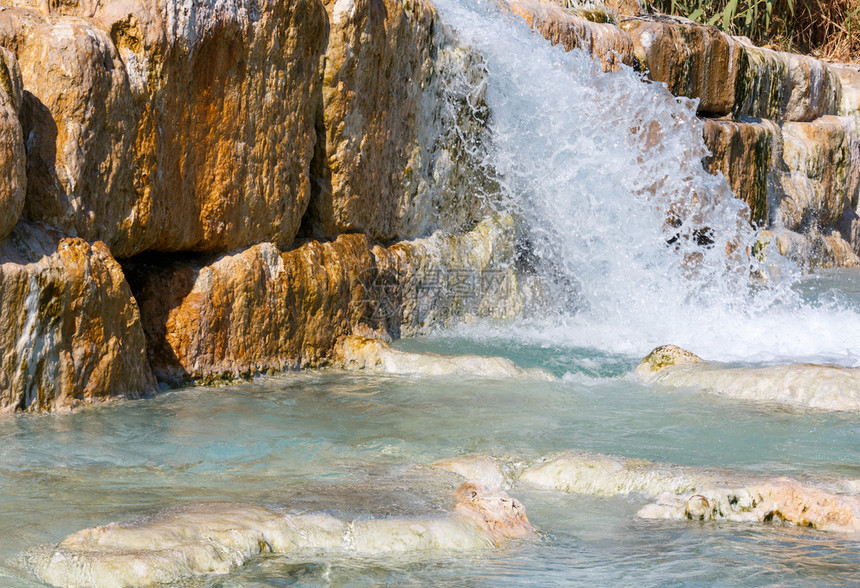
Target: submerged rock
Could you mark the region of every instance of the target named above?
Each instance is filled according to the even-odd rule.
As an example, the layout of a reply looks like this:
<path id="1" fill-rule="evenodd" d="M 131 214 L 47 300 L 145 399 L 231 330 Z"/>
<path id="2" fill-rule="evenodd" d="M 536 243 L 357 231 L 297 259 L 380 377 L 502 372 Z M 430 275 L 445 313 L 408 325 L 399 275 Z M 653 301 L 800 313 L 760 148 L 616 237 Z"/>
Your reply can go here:
<path id="1" fill-rule="evenodd" d="M 396 350 L 380 339 L 355 336 L 348 336 L 340 341 L 334 351 L 333 362 L 350 369 L 358 369 L 379 373 L 405 375 L 451 375 L 485 377 L 506 379 L 511 378 L 537 378 L 547 380 L 553 379 L 551 375 L 541 370 L 524 370 L 507 358 L 471 355 L 444 355 L 433 353 L 418 353 Z"/>
<path id="2" fill-rule="evenodd" d="M 488 456 L 466 456 L 436 461 L 433 466 L 459 475 L 467 479 L 477 479 L 489 487 L 508 488 L 519 482 L 569 493 L 609 496 L 634 493 L 655 496 L 665 492 L 678 493 L 695 490 L 705 484 L 721 480 L 725 473 L 711 472 L 699 469 L 585 452 L 569 451 L 563 453 L 533 460 L 526 460 Z"/>
<path id="3" fill-rule="evenodd" d="M 289 554 L 374 555 L 492 548 L 509 540 L 527 537 L 535 532 L 521 504 L 503 492 L 487 490 L 475 483 L 466 482 L 454 492 L 456 504 L 453 514 L 444 517 L 341 520 L 325 514 L 285 514 L 265 508 L 238 504 L 205 504 L 175 509 L 138 523 L 124 524 L 112 523 L 74 533 L 55 546 L 45 546 L 31 550 L 27 556 L 28 563 L 40 580 L 56 586 L 122 587 L 172 582 L 187 576 L 212 573 L 223 574 L 241 565 L 253 556 L 265 553 Z"/>
<path id="4" fill-rule="evenodd" d="M 838 411 L 860 411 L 860 368 L 845 368 L 826 365 L 804 364 L 777 365 L 757 368 L 733 367 L 704 361 L 693 354 L 673 345 L 658 347 L 642 361 L 636 369 L 637 374 L 645 380 L 671 386 L 695 387 L 729 397 L 735 398 Z"/>
<path id="5" fill-rule="evenodd" d="M 0 335 L 4 352 L 0 366 L 0 410 L 52 410 L 119 396 L 134 397 L 154 391 L 154 381 L 146 360 L 145 343 L 137 306 L 119 265 L 111 256 L 104 243 L 89 244 L 80 239 L 63 238 L 38 226 L 19 223 L 8 239 L 0 245 Z"/>
<path id="6" fill-rule="evenodd" d="M 706 521 L 754 522 L 783 521 L 798 526 L 828 531 L 853 533 L 860 532 L 860 497 L 840 495 L 817 488 L 803 485 L 789 479 L 778 479 L 737 488 L 715 487 L 697 490 L 695 494 L 662 495 L 656 503 L 647 505 L 639 511 L 638 516 L 651 519 L 688 519 Z"/>
<path id="7" fill-rule="evenodd" d="M 519 476 L 520 480 L 534 485 L 571 493 L 608 496 L 620 494 L 640 493 L 655 495 L 665 492 L 679 493 L 695 489 L 711 478 L 711 474 L 684 467 L 656 464 L 646 461 L 584 453 L 569 452 L 545 461 L 536 462 L 525 468 Z"/>
<path id="8" fill-rule="evenodd" d="M 656 502 L 645 506 L 637 514 L 643 518 L 658 518 L 745 522 L 767 522 L 779 520 L 796 525 L 827 531 L 860 533 L 860 501 L 856 480 L 774 479 L 754 474 L 696 467 L 689 467 L 583 452 L 569 452 L 530 461 L 484 456 L 469 456 L 437 461 L 434 466 L 468 478 L 477 477 L 505 488 L 519 482 L 570 493 L 604 496 L 636 494 L 659 498 Z"/>

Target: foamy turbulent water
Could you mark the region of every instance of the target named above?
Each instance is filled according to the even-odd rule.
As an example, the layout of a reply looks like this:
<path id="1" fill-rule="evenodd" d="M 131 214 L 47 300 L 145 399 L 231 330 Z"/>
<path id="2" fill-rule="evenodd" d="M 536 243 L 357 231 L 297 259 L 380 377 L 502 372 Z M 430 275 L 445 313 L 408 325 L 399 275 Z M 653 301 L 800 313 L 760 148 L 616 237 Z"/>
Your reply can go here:
<path id="1" fill-rule="evenodd" d="M 704 173 L 700 161 L 706 152 L 693 101 L 674 98 L 658 84 L 646 84 L 630 69 L 605 76 L 585 54 L 554 48 L 527 29 L 517 17 L 501 15 L 495 2 L 440 0 L 442 17 L 485 57 L 489 74 L 487 100 L 491 110 L 492 146 L 489 163 L 501 174 L 506 192 L 503 206 L 517 210 L 541 270 L 555 283 L 549 319 L 478 331 L 475 335 L 509 337 L 518 341 L 594 348 L 640 356 L 658 344 L 675 343 L 706 357 L 720 360 L 799 358 L 855 365 L 860 331 L 860 307 L 836 301 L 814 305 L 804 302 L 790 286 L 798 277 L 786 261 L 774 258 L 764 268 L 748 255 L 756 236 L 744 218 L 746 206 L 734 197 L 724 179 Z M 766 285 L 749 277 L 757 269 L 769 275 Z"/>
<path id="2" fill-rule="evenodd" d="M 180 389 L 143 401 L 120 403 L 58 415 L 26 415 L 0 420 L 0 585 L 38 586 L 30 556 L 35 546 L 55 544 L 74 531 L 114 521 L 133 521 L 179 505 L 228 500 L 293 513 L 322 513 L 346 520 L 393 517 L 440 517 L 451 510 L 451 491 L 463 480 L 430 464 L 463 455 L 506 456 L 511 464 L 569 451 L 619 456 L 618 460 L 596 457 L 594 463 L 605 469 L 623 461 L 651 481 L 650 463 L 662 463 L 660 472 L 706 480 L 731 478 L 733 484 L 779 476 L 818 480 L 831 490 L 857 493 L 860 477 L 860 415 L 789 407 L 714 394 L 696 385 L 664 386 L 630 377 L 637 363 L 653 346 L 673 342 L 704 357 L 754 367 L 777 362 L 820 360 L 860 367 L 860 272 L 848 269 L 799 278 L 785 265 L 764 284 L 748 277 L 759 269 L 745 254 L 756 236 L 743 221 L 744 208 L 722 181 L 701 171 L 701 129 L 690 102 L 678 101 L 628 70 L 605 76 L 583 55 L 553 49 L 489 0 L 437 0 L 442 19 L 486 58 L 492 138 L 486 157 L 504 185 L 500 207 L 518 215 L 530 263 L 551 286 L 549 307 L 531 317 L 502 324 L 483 321 L 396 344 L 404 351 L 504 356 L 525 370 L 502 378 L 326 372 L 292 373 L 231 387 Z M 766 523 L 645 520 L 635 515 L 654 499 L 647 483 L 606 490 L 614 478 L 584 464 L 594 484 L 581 484 L 580 495 L 515 481 L 508 492 L 524 504 L 539 536 L 494 549 L 393 554 L 302 553 L 256 557 L 226 575 L 187 578 L 184 586 L 559 585 L 856 585 L 860 546 L 856 535 Z M 535 378 L 535 367 L 555 378 Z"/>

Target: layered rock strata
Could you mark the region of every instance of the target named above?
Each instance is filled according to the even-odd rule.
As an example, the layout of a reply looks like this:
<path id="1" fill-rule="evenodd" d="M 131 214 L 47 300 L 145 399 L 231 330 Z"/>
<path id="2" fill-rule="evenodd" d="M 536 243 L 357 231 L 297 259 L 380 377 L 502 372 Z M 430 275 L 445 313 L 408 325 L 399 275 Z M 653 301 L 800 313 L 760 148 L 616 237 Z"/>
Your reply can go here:
<path id="1" fill-rule="evenodd" d="M 140 288 L 151 364 L 165 381 L 231 376 L 323 363 L 338 337 L 355 332 L 379 333 L 393 321 L 366 307 L 392 303 L 393 298 L 375 301 L 376 259 L 369 242 L 403 240 L 443 228 L 454 233 L 485 215 L 484 202 L 498 191 L 481 155 L 487 120 L 481 59 L 441 24 L 431 3 L 388 0 L 263 2 L 201 0 L 191 7 L 175 2 L 105 0 L 93 3 L 6 0 L 0 14 L 0 164 L 4 171 L 0 192 L 0 240 L 22 218 L 52 227 L 58 237 L 75 236 L 105 259 L 139 257 L 126 268 L 139 268 L 157 259 Z M 147 368 L 136 384 L 120 379 L 94 377 L 79 381 L 77 396 L 91 398 L 150 390 L 153 382 Z M 51 408 L 75 402 L 70 392 L 45 392 L 36 403 L 28 392 L 9 406 Z M 1 311 L 27 324 L 41 321 L 9 294 Z M 42 245 L 26 228 L 12 236 L 34 251 Z M 81 322 L 102 320 L 101 309 L 83 303 Z M 336 241 L 296 243 L 301 228 L 306 236 Z M 180 252 L 178 256 L 157 258 L 152 252 Z M 411 274 L 431 273 L 429 263 Z M 36 336 L 33 346 L 48 345 Z"/>

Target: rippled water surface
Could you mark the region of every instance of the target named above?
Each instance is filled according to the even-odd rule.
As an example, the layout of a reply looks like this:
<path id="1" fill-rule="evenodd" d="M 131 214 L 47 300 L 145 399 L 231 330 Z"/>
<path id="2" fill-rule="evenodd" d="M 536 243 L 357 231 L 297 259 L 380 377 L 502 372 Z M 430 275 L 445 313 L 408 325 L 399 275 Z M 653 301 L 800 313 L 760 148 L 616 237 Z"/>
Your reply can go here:
<path id="1" fill-rule="evenodd" d="M 506 355 L 522 366 L 539 366 L 561 377 L 556 381 L 371 376 L 334 371 L 288 374 L 224 388 L 190 388 L 164 393 L 155 398 L 88 409 L 71 414 L 4 417 L 0 422 L 0 527 L 3 586 L 34 584 L 18 563 L 20 554 L 32 545 L 56 542 L 80 528 L 142 516 L 178 503 L 223 500 L 331 513 L 343 517 L 433 515 L 451 508 L 449 496 L 459 480 L 427 466 L 436 459 L 472 453 L 536 457 L 560 450 L 577 449 L 697 466 L 716 466 L 774 474 L 806 473 L 860 479 L 860 419 L 857 414 L 795 410 L 640 384 L 627 376 L 639 358 L 612 354 L 593 348 L 516 344 L 509 339 L 448 334 L 398 343 L 405 349 Z M 563 494 L 517 485 L 510 492 L 524 503 L 532 520 L 542 531 L 540 539 L 510 545 L 498 551 L 409 557 L 297 560 L 284 556 L 260 557 L 228 576 L 197 578 L 189 584 L 218 586 L 426 584 L 462 585 L 541 584 L 643 584 L 848 585 L 857 581 L 860 543 L 849 536 L 781 526 L 638 520 L 634 515 L 647 498 L 638 496 L 604 498 Z M 836 283 L 849 289 L 858 274 L 827 276 L 820 294 Z"/>

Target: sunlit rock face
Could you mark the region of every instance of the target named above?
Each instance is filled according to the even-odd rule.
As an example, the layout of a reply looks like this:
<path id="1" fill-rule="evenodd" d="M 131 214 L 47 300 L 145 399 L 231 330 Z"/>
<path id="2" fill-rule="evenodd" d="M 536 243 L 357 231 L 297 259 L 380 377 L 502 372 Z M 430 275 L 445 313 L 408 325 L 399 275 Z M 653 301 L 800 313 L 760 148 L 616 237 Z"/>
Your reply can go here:
<path id="1" fill-rule="evenodd" d="M 455 506 L 452 514 L 440 517 L 363 519 L 348 522 L 323 514 L 284 514 L 267 508 L 229 503 L 186 506 L 164 512 L 144 521 L 126 524 L 114 523 L 82 530 L 67 537 L 55 546 L 41 546 L 30 551 L 26 557 L 27 563 L 40 580 L 56 586 L 126 587 L 166 583 L 201 574 L 225 574 L 257 555 L 267 553 L 289 554 L 374 555 L 393 553 L 436 553 L 444 551 L 486 549 L 532 535 L 535 531 L 520 503 L 503 492 L 488 490 L 473 482 L 466 482 L 454 492 Z"/>
<path id="2" fill-rule="evenodd" d="M 459 320 L 470 313 L 512 312 L 522 306 L 522 294 L 512 265 L 496 265 L 513 257 L 513 245 L 500 222 L 488 220 L 464 235 L 438 234 L 425 239 L 401 242 L 389 248 L 370 245 L 365 235 L 341 235 L 336 241 L 325 243 L 312 241 L 284 253 L 271 244 L 263 244 L 215 259 L 135 260 L 125 266 L 141 309 L 150 359 L 157 378 L 176 383 L 189 378 L 207 380 L 251 375 L 260 372 L 327 364 L 337 341 L 346 335 L 377 336 L 427 328 L 437 319 Z M 358 350 L 348 362 L 370 362 Z M 482 290 L 471 289 L 481 279 L 489 281 Z M 448 289 L 448 280 L 460 288 Z"/>
<path id="3" fill-rule="evenodd" d="M 6 238 L 20 217 L 24 206 L 26 187 L 26 175 L 24 143 L 19 117 L 23 98 L 23 88 L 21 76 L 17 61 L 12 53 L 0 47 L 0 240 Z"/>
<path id="4" fill-rule="evenodd" d="M 238 2 L 129 2 L 118 0 L 89 5 L 61 4 L 50 17 L 30 8 L 6 9 L 0 16 L 0 44 L 17 53 L 26 90 L 22 117 L 29 164 L 26 215 L 91 241 L 104 240 L 116 256 L 125 257 L 148 249 L 209 251 L 249 245 L 266 239 L 286 246 L 294 240 L 310 195 L 309 169 L 315 141 L 314 125 L 319 91 L 319 66 L 326 39 L 326 18 L 322 3 L 312 0 L 258 4 Z"/>
<path id="5" fill-rule="evenodd" d="M 707 27 L 682 19 L 653 20 L 645 17 L 623 21 L 622 27 L 632 38 L 637 58 L 647 69 L 648 75 L 652 80 L 666 83 L 669 90 L 676 95 L 699 99 L 698 113 L 710 115 L 725 115 L 731 113 L 735 103 L 735 87 L 741 50 L 741 43 L 711 27 Z"/>
<path id="6" fill-rule="evenodd" d="M 153 391 L 154 381 L 146 360 L 145 343 L 137 306 L 119 265 L 102 242 L 89 244 L 80 239 L 63 238 L 38 226 L 20 223 L 0 248 L 0 319 L 4 353 L 0 367 L 0 410 L 47 410 L 70 407 L 115 396 L 135 397 Z"/>
<path id="7" fill-rule="evenodd" d="M 104 240 L 110 245 L 121 239 L 119 226 L 123 218 L 135 215 L 146 204 L 139 201 L 132 184 L 135 119 L 134 106 L 122 62 L 108 34 L 88 22 L 72 17 L 60 17 L 52 20 L 37 12 L 25 9 L 8 9 L 0 13 L 0 43 L 16 52 L 21 69 L 25 91 L 21 116 L 26 147 L 28 184 L 25 217 L 44 222 L 87 240 Z"/>
<path id="8" fill-rule="evenodd" d="M 788 173 L 780 179 L 784 195 L 779 199 L 776 220 L 777 225 L 792 230 L 798 230 L 813 224 L 822 227 L 835 226 L 846 210 L 852 210 L 856 207 L 860 193 L 860 138 L 857 134 L 857 124 L 849 118 L 827 116 L 810 123 L 787 123 L 783 125 L 783 139 L 782 158 Z"/>
<path id="9" fill-rule="evenodd" d="M 837 411 L 860 411 L 860 369 L 810 364 L 794 364 L 770 366 L 756 368 L 734 367 L 704 361 L 693 354 L 673 345 L 667 345 L 656 349 L 640 363 L 636 370 L 637 374 L 646 381 L 655 382 L 666 385 L 699 389 L 734 398 Z"/>
<path id="10" fill-rule="evenodd" d="M 621 25 L 633 38 L 637 56 L 646 68 L 651 79 L 666 83 L 672 94 L 700 99 L 699 113 L 711 116 L 732 115 L 737 118 L 748 117 L 795 121 L 810 121 L 820 116 L 837 114 L 841 99 L 841 86 L 837 74 L 825 63 L 810 57 L 780 52 L 753 46 L 744 39 L 726 35 L 711 27 L 702 26 L 680 18 L 663 18 L 658 21 L 646 17 L 626 21 Z"/>
<path id="11" fill-rule="evenodd" d="M 245 376 L 260 372 L 318 365 L 325 361 L 338 339 L 360 328 L 373 313 L 363 284 L 373 278 L 374 264 L 366 238 L 361 235 L 345 235 L 330 243 L 312 242 L 284 254 L 271 244 L 261 244 L 206 264 L 179 261 L 172 264 L 149 266 L 145 264 L 129 267 L 144 321 L 150 359 L 156 376 L 169 382 L 180 382 L 189 378 L 208 380 L 225 377 Z"/>
<path id="12" fill-rule="evenodd" d="M 526 370 L 519 367 L 509 359 L 501 357 L 470 355 L 444 355 L 433 353 L 415 353 L 396 350 L 381 339 L 356 336 L 349 336 L 342 339 L 335 348 L 332 360 L 334 364 L 343 366 L 348 369 L 379 373 L 403 375 L 466 376 L 507 379 L 512 378 L 533 378 L 545 380 L 553 379 L 551 375 L 541 370 Z"/>
<path id="13" fill-rule="evenodd" d="M 311 236 L 330 238 L 345 232 L 362 232 L 372 239 L 387 240 L 414 238 L 435 229 L 454 229 L 478 217 L 483 199 L 494 191 L 479 154 L 485 137 L 488 112 L 483 98 L 486 72 L 478 54 L 458 43 L 455 34 L 442 24 L 430 1 L 402 2 L 395 0 L 326 0 L 330 26 L 322 79 L 322 110 L 318 124 L 319 134 L 312 171 L 314 186 L 305 228 Z"/>
<path id="14" fill-rule="evenodd" d="M 561 45 L 567 52 L 578 48 L 599 61 L 603 71 L 616 71 L 622 64 L 630 66 L 634 64 L 633 42 L 625 32 L 611 24 L 595 22 L 564 10 L 560 3 L 549 0 L 508 0 L 507 4 L 513 13 L 525 19 L 531 27 L 554 45 Z"/>
<path id="15" fill-rule="evenodd" d="M 841 101 L 841 84 L 838 76 L 828 64 L 810 57 L 755 47 L 742 39 L 743 45 L 738 63 L 733 116 L 738 117 L 749 117 L 791 121 L 810 121 L 821 116 L 837 114 Z"/>
<path id="16" fill-rule="evenodd" d="M 703 129 L 704 141 L 711 154 L 704 160 L 705 168 L 712 173 L 721 172 L 730 184 L 735 195 L 749 204 L 751 221 L 759 226 L 767 226 L 770 215 L 769 200 L 772 178 L 778 172 L 775 168 L 775 150 L 780 131 L 778 124 L 765 120 L 754 123 L 743 123 L 727 120 L 705 119 Z"/>
<path id="17" fill-rule="evenodd" d="M 645 518 L 688 519 L 706 521 L 754 522 L 777 522 L 782 521 L 798 526 L 828 531 L 854 533 L 860 531 L 860 497 L 841 495 L 813 487 L 803 485 L 788 479 L 777 479 L 737 488 L 717 487 L 705 488 L 693 493 L 661 496 L 656 503 L 647 505 L 639 511 L 638 516 Z"/>

